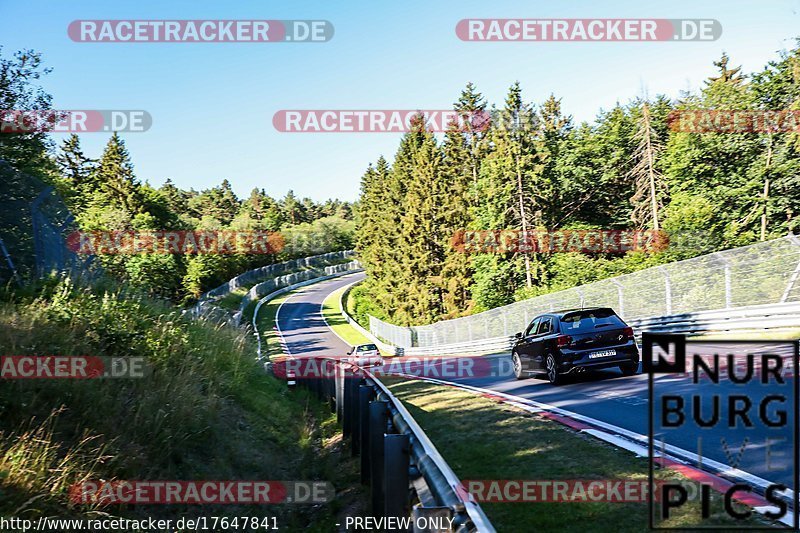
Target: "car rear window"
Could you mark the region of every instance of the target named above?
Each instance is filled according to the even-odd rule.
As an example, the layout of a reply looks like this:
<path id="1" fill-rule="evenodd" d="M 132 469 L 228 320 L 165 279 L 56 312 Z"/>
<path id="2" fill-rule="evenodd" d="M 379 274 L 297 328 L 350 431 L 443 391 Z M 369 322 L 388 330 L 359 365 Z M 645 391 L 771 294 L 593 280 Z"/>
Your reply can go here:
<path id="1" fill-rule="evenodd" d="M 377 350 L 377 346 L 373 344 L 368 344 L 364 345 L 361 345 L 357 347 L 357 351 L 360 352 L 371 351 L 375 351 Z"/>
<path id="2" fill-rule="evenodd" d="M 592 331 L 602 328 L 625 327 L 624 322 L 610 309 L 596 309 L 594 310 L 577 311 L 568 314 L 561 318 L 561 323 L 563 332 L 568 333 L 580 333 Z"/>

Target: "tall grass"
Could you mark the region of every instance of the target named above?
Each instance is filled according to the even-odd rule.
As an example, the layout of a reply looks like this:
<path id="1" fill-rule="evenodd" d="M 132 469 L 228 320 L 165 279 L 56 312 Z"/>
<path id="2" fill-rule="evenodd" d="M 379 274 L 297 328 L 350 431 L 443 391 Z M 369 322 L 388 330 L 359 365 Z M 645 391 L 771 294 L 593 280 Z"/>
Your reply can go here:
<path id="1" fill-rule="evenodd" d="M 301 474 L 315 476 L 307 479 L 332 479 L 320 460 L 320 423 L 331 415 L 302 393 L 288 393 L 285 384 L 266 375 L 254 359 L 255 347 L 252 338 L 240 330 L 190 320 L 168 302 L 154 300 L 110 282 L 82 287 L 67 279 L 48 282 L 37 291 L 0 294 L 0 355 L 43 355 L 144 356 L 152 371 L 143 379 L 39 380 L 0 380 L 0 514 L 35 512 L 79 515 L 88 509 L 75 509 L 68 501 L 68 485 L 87 479 L 302 479 Z M 303 524 L 303 510 L 259 509 L 262 515 L 300 512 Z M 174 506 L 153 511 L 168 515 L 182 511 Z"/>

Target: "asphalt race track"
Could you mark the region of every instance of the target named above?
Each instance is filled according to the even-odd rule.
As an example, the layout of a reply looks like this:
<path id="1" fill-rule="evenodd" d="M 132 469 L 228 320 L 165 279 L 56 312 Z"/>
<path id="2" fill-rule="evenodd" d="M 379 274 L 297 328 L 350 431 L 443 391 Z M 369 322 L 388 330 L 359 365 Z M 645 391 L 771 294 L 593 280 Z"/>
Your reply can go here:
<path id="1" fill-rule="evenodd" d="M 336 278 L 309 286 L 300 292 L 291 296 L 283 302 L 278 312 L 277 323 L 290 354 L 295 356 L 332 357 L 345 357 L 350 347 L 335 335 L 327 326 L 320 312 L 322 303 L 329 294 L 342 287 L 364 278 L 364 273 L 358 273 Z"/>
<path id="2" fill-rule="evenodd" d="M 791 375 L 787 376 L 785 385 L 776 390 L 774 385 L 766 386 L 760 384 L 734 385 L 724 379 L 716 386 L 712 383 L 692 384 L 688 378 L 673 375 L 655 378 L 655 396 L 658 403 L 661 394 L 689 395 L 695 394 L 701 397 L 701 412 L 708 418 L 713 395 L 728 392 L 748 395 L 754 403 L 749 412 L 753 427 L 743 427 L 742 419 L 733 430 L 724 424 L 708 428 L 680 428 L 656 432 L 668 443 L 727 465 L 731 465 L 772 482 L 780 482 L 793 489 L 793 397 L 794 381 Z M 571 376 L 564 385 L 552 387 L 542 375 L 518 381 L 511 374 L 510 355 L 500 354 L 482 358 L 470 374 L 437 377 L 522 397 L 565 409 L 644 435 L 648 435 L 648 378 L 641 374 L 625 378 L 617 369 Z M 327 295 L 341 287 L 363 278 L 361 273 L 338 278 L 313 285 L 285 300 L 278 313 L 278 324 L 291 355 L 342 357 L 349 348 L 326 325 L 320 313 L 321 304 Z M 765 427 L 759 415 L 760 402 L 766 395 L 777 393 L 786 395 L 788 402 L 782 406 L 775 402 L 765 407 L 770 419 L 776 419 L 778 410 L 785 409 L 788 413 L 788 424 L 781 428 Z M 692 353 L 743 353 L 742 346 L 725 342 L 690 346 Z M 776 352 L 775 348 L 759 343 L 747 345 L 747 351 L 753 353 Z M 727 420 L 729 410 L 723 398 L 719 412 L 723 421 Z M 779 354 L 785 357 L 792 355 L 787 344 Z"/>

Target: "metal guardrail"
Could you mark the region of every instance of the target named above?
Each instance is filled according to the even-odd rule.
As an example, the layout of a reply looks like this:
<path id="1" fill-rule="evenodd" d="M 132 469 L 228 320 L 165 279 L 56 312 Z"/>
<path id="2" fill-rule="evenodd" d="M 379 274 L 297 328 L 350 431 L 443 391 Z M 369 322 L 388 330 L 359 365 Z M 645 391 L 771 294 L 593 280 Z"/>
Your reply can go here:
<path id="1" fill-rule="evenodd" d="M 224 296 L 232 291 L 242 287 L 249 287 L 276 277 L 293 273 L 303 269 L 328 265 L 332 261 L 342 260 L 353 257 L 356 251 L 350 250 L 333 252 L 285 261 L 280 263 L 276 263 L 253 269 L 236 276 L 223 284 L 203 294 L 199 299 L 200 301 L 213 300 Z"/>
<path id="2" fill-rule="evenodd" d="M 361 482 L 371 487 L 372 514 L 377 517 L 384 516 L 440 517 L 452 519 L 453 531 L 460 533 L 484 532 L 492 533 L 496 532 L 479 504 L 468 498 L 466 490 L 459 490 L 461 482 L 430 440 L 402 403 L 371 372 L 340 361 L 318 358 L 305 358 L 306 362 L 314 360 L 312 372 L 299 372 L 307 376 L 298 376 L 295 370 L 299 366 L 280 362 L 270 363 L 273 374 L 291 384 L 309 389 L 330 405 L 342 427 L 344 437 L 350 441 L 352 456 L 361 456 Z M 258 341 L 258 360 L 263 361 L 261 338 L 257 326 L 258 313 L 262 305 L 274 297 L 302 286 L 333 277 L 327 276 L 280 289 L 260 299 L 254 311 L 252 324 Z M 418 502 L 409 501 L 409 489 L 413 485 Z M 287 360 L 302 363 L 303 359 L 288 354 Z"/>
<path id="3" fill-rule="evenodd" d="M 351 455 L 361 457 L 361 482 L 371 488 L 372 515 L 378 517 L 441 517 L 452 519 L 452 530 L 459 533 L 476 532 L 491 533 L 495 531 L 479 504 L 464 496 L 468 492 L 459 489 L 462 483 L 402 403 L 370 371 L 337 360 L 316 358 L 305 358 L 304 362 L 315 370 L 311 373 L 306 366 L 285 364 L 282 375 L 281 364 L 277 363 L 272 367 L 277 376 L 292 380 L 316 394 L 318 398 L 328 403 L 342 425 L 343 435 L 350 443 Z M 408 490 L 411 486 L 415 487 L 416 501 L 411 501 Z M 304 361 L 293 357 L 293 362 Z M 289 370 L 293 366 L 300 372 Z"/>
<path id="4" fill-rule="evenodd" d="M 236 323 L 240 323 L 248 306 L 252 303 L 257 301 L 262 297 L 280 288 L 295 285 L 304 282 L 308 282 L 313 283 L 320 280 L 337 275 L 342 275 L 362 270 L 359 261 L 351 261 L 349 262 L 326 266 L 322 269 L 315 268 L 278 277 L 255 285 L 244 295 L 234 316 Z"/>
<path id="5" fill-rule="evenodd" d="M 215 304 L 215 300 L 206 299 L 200 301 L 188 311 L 196 318 L 202 317 L 218 322 L 224 322 L 235 327 L 241 325 L 246 309 L 251 303 L 267 301 L 272 298 L 289 290 L 334 277 L 361 271 L 361 265 L 357 260 L 349 262 L 326 266 L 322 268 L 314 268 L 277 277 L 253 286 L 243 297 L 236 311 L 230 312 L 221 308 Z"/>
<path id="6" fill-rule="evenodd" d="M 800 329 L 800 302 L 791 302 L 687 313 L 664 316 L 655 316 L 628 321 L 629 325 L 634 328 L 638 339 L 642 332 L 694 335 L 762 331 L 779 331 L 789 329 Z M 505 335 L 471 342 L 450 344 L 432 347 L 402 348 L 404 355 L 448 355 L 467 354 L 474 355 L 507 352 L 511 350 L 516 337 Z"/>
<path id="7" fill-rule="evenodd" d="M 791 328 L 800 328 L 800 302 L 784 303 L 741 307 L 737 308 L 677 314 L 663 317 L 650 317 L 628 322 L 638 332 L 645 331 L 655 333 L 671 333 L 689 335 L 697 335 L 709 333 L 717 333 L 738 332 L 752 330 L 770 331 Z"/>

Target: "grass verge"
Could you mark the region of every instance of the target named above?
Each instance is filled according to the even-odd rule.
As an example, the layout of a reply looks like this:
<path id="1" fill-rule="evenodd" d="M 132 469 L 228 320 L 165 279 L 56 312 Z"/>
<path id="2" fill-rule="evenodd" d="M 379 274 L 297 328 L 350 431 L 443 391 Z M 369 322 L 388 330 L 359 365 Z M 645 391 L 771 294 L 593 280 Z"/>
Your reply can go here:
<path id="1" fill-rule="evenodd" d="M 342 315 L 341 302 L 341 296 L 348 287 L 342 287 L 327 296 L 322 305 L 322 315 L 328 326 L 351 347 L 359 344 L 373 342 L 349 324 Z"/>
<path id="2" fill-rule="evenodd" d="M 304 391 L 289 391 L 284 383 L 265 374 L 254 360 L 254 340 L 242 331 L 186 319 L 177 308 L 112 285 L 83 287 L 55 280 L 34 292 L 0 294 L 0 355 L 42 355 L 143 356 L 153 371 L 143 379 L 54 379 L 0 380 L 0 517 L 35 518 L 42 516 L 82 518 L 106 515 L 133 518 L 171 518 L 205 516 L 275 516 L 283 530 L 333 531 L 342 509 L 361 508 L 362 496 L 358 490 L 358 465 L 343 451 L 334 415 Z M 92 479 L 115 480 L 317 480 L 330 481 L 337 490 L 335 500 L 323 506 L 285 505 L 261 506 L 134 505 L 93 508 L 75 505 L 67 499 L 70 485 Z"/>
<path id="3" fill-rule="evenodd" d="M 647 480 L 648 461 L 584 434 L 577 433 L 560 424 L 529 413 L 456 388 L 400 379 L 384 379 L 391 390 L 407 407 L 461 480 L 540 480 L 611 479 Z M 528 502 L 524 503 L 481 503 L 483 509 L 498 531 L 592 531 L 639 532 L 648 529 L 648 503 L 618 503 L 604 502 L 558 503 Z M 683 507 L 663 526 L 690 528 L 701 524 L 699 503 L 694 502 Z M 722 512 L 721 498 L 712 502 L 712 517 L 702 525 L 733 526 L 735 522 Z M 659 479 L 681 480 L 673 471 L 663 470 L 656 473 Z M 745 524 L 765 526 L 758 514 Z"/>

